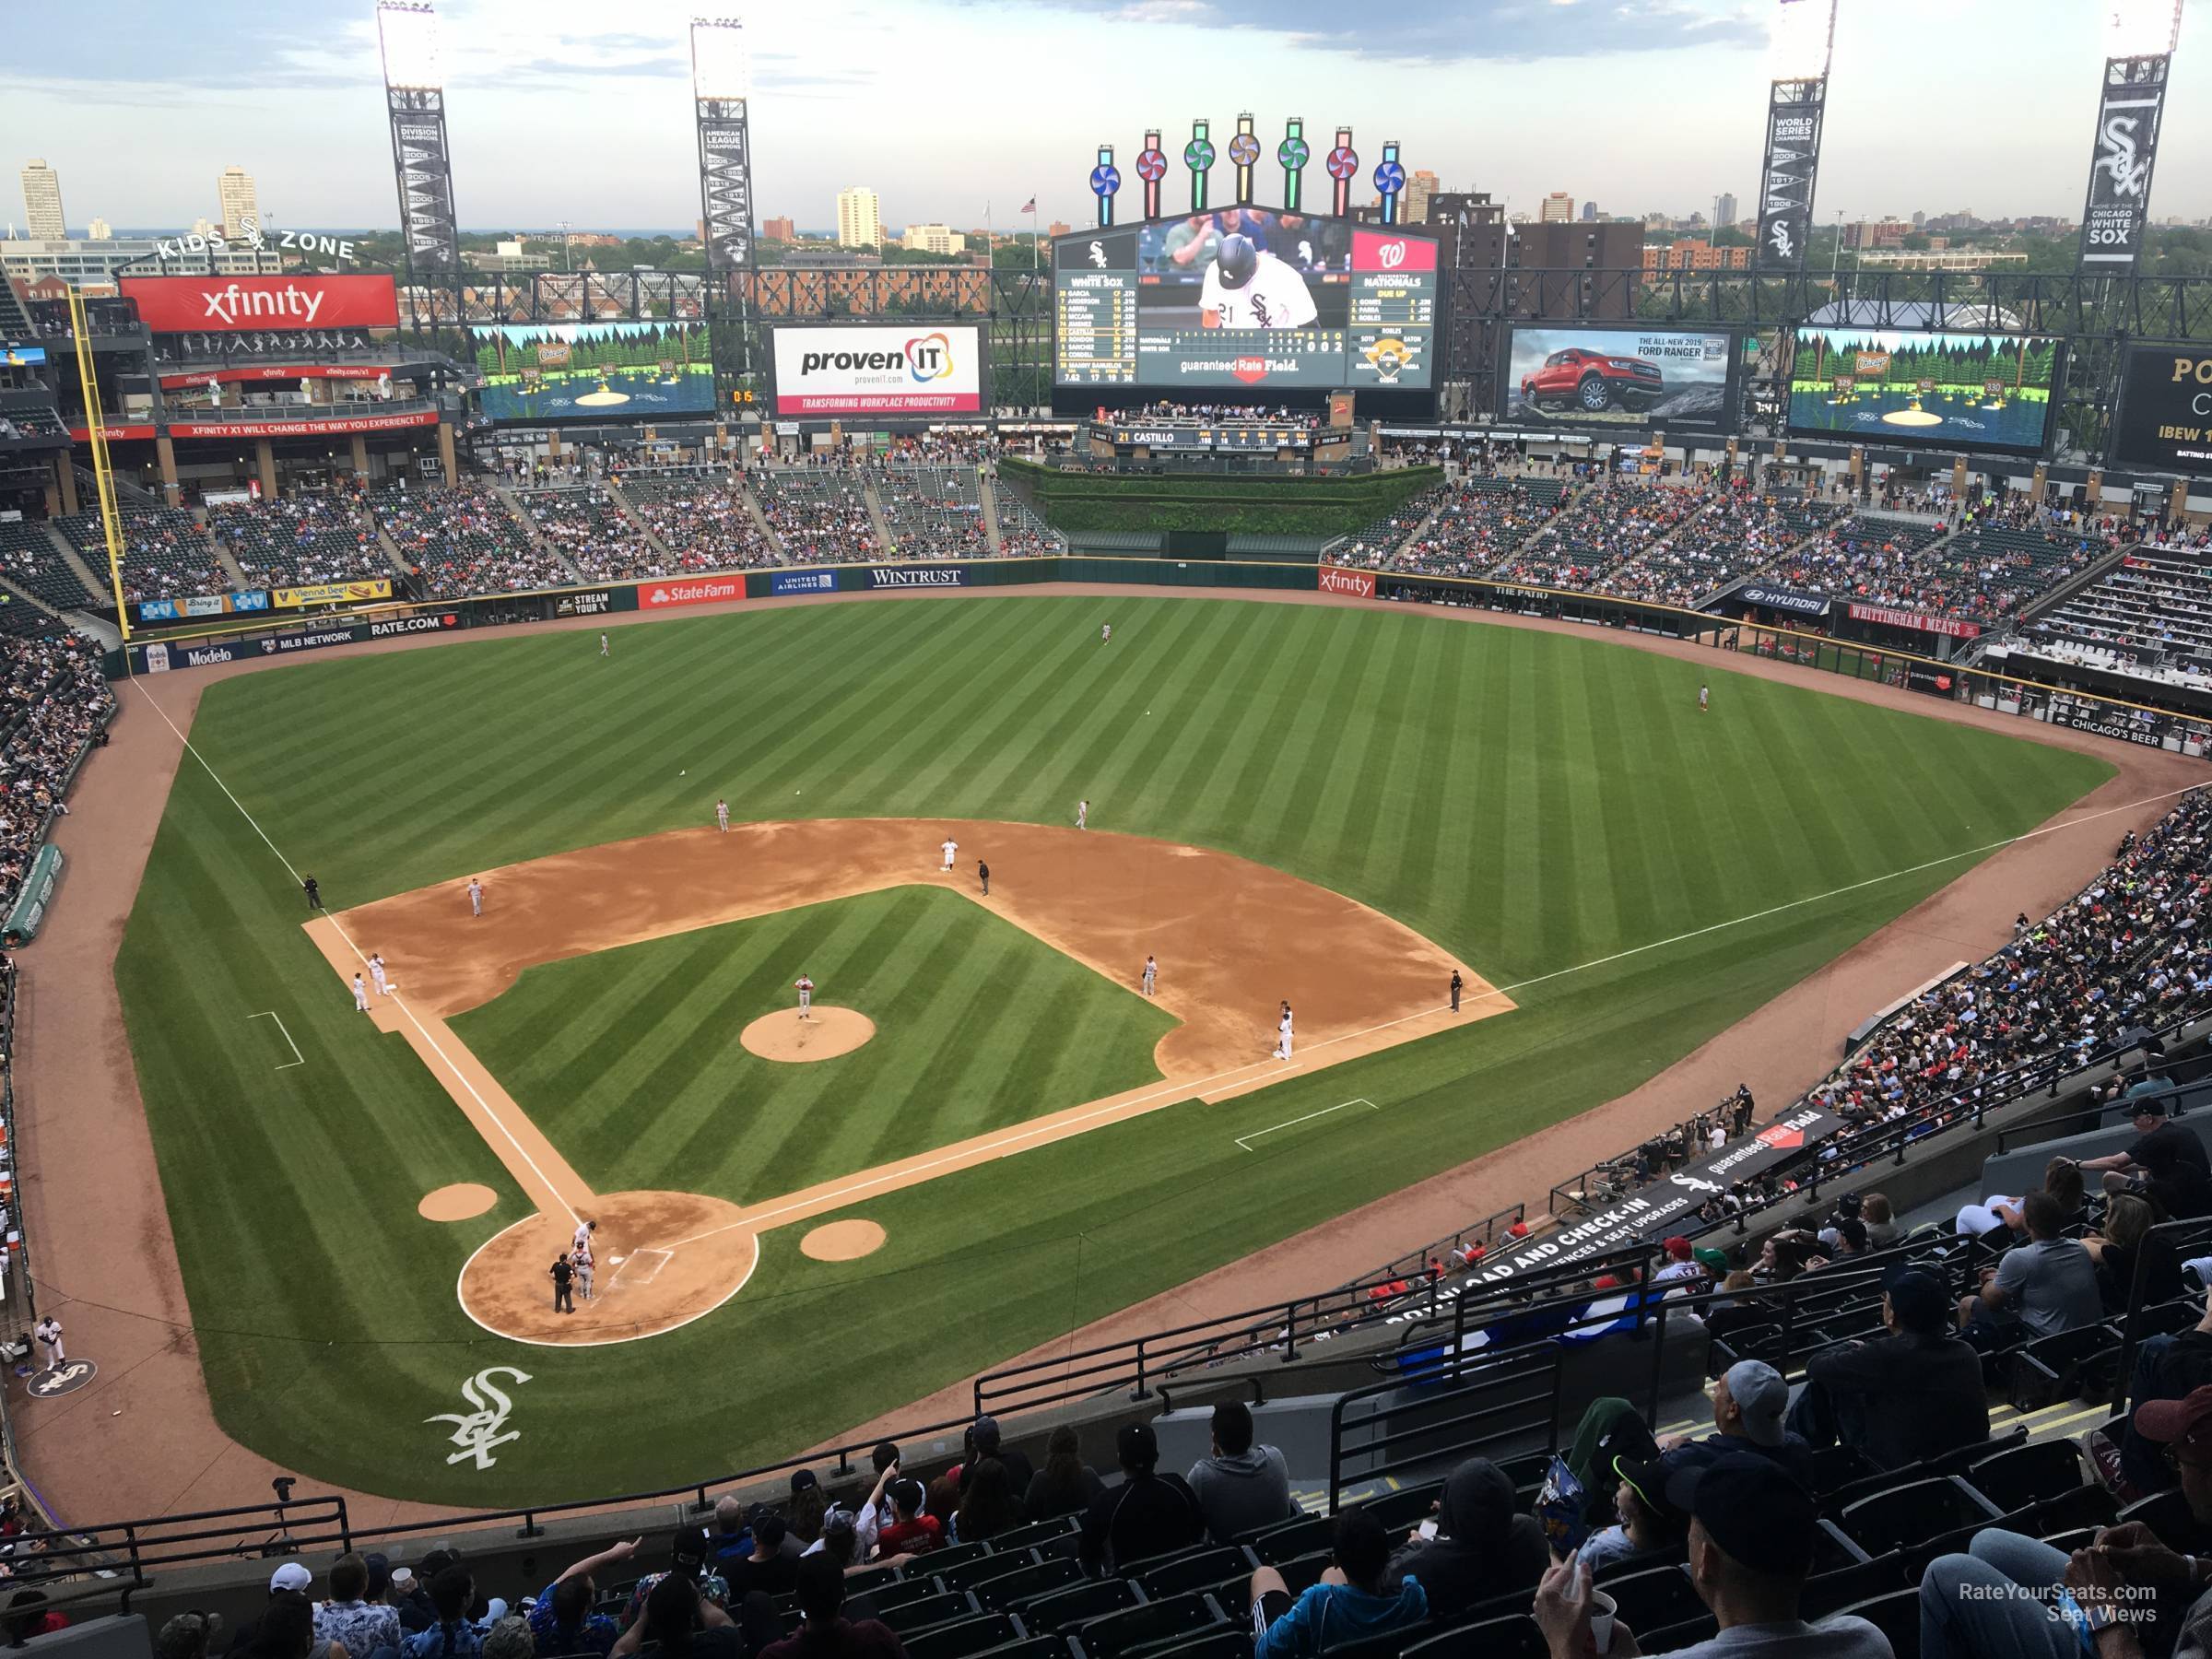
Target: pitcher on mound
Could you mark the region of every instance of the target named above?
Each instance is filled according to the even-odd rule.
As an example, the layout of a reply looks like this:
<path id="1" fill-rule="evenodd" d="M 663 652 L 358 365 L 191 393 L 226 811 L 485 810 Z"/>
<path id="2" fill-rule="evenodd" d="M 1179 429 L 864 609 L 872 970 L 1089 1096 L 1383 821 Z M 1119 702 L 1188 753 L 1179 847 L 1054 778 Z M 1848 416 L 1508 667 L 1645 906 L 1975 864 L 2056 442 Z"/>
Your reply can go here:
<path id="1" fill-rule="evenodd" d="M 809 977 L 803 973 L 794 983 L 798 997 L 799 1018 L 803 1020 L 810 1020 L 810 1003 L 814 983 Z"/>

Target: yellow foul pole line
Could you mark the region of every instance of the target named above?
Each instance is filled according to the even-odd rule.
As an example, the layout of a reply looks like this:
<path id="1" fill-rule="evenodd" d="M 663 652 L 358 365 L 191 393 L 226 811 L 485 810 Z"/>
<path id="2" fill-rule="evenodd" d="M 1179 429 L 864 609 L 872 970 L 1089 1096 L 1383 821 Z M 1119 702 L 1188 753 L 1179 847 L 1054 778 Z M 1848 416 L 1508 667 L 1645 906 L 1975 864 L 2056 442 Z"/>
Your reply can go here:
<path id="1" fill-rule="evenodd" d="M 72 285 L 67 297 L 92 458 L 94 477 L 108 557 L 108 569 L 123 641 L 127 644 L 132 635 L 127 606 L 124 601 L 120 571 L 124 548 L 88 327 L 80 292 Z"/>

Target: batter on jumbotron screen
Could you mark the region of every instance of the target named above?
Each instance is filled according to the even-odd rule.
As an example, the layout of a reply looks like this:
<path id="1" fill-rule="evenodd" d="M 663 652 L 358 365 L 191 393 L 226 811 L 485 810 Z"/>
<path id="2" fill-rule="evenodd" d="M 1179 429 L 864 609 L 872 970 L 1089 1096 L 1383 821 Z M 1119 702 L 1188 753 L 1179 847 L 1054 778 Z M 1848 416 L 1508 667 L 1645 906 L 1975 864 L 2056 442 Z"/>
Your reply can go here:
<path id="1" fill-rule="evenodd" d="M 1200 322 L 1206 328 L 1288 329 L 1314 323 L 1318 310 L 1302 275 L 1278 257 L 1259 248 L 1251 238 L 1237 233 L 1221 237 L 1214 261 L 1206 269 L 1200 299 Z"/>

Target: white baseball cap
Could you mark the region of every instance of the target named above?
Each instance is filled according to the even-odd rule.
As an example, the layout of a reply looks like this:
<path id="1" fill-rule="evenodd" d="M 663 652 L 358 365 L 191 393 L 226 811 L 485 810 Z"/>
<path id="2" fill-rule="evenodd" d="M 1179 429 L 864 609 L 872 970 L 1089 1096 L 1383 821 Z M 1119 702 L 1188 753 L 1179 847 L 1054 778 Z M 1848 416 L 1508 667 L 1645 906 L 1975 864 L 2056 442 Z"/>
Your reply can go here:
<path id="1" fill-rule="evenodd" d="M 272 1575 L 268 1588 L 272 1594 L 281 1591 L 307 1591 L 312 1584 L 312 1573 L 301 1564 L 295 1561 L 288 1561 L 277 1568 Z"/>

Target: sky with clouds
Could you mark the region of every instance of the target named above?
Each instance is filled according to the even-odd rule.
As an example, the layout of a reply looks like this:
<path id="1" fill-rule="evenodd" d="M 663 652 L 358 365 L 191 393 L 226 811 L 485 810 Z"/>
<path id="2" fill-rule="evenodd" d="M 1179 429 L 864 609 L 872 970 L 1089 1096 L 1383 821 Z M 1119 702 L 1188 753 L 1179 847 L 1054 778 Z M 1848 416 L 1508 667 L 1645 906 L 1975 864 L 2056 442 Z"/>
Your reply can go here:
<path id="1" fill-rule="evenodd" d="M 836 191 L 857 182 L 879 190 L 885 219 L 1010 224 L 1032 193 L 1044 217 L 1084 222 L 1094 147 L 1112 141 L 1127 176 L 1147 123 L 1178 152 L 1194 115 L 1211 118 L 1218 146 L 1249 110 L 1270 153 L 1287 115 L 1303 115 L 1309 138 L 1348 124 L 1370 168 L 1386 137 L 1452 187 L 1483 189 L 1529 213 L 1553 189 L 1620 213 L 1706 211 L 1724 190 L 1754 210 L 1767 76 L 1765 0 L 441 0 L 456 199 L 465 227 L 689 227 L 699 212 L 686 24 L 695 13 L 745 16 L 752 43 L 758 210 L 826 227 Z M 61 171 L 70 222 L 156 228 L 217 215 L 215 176 L 231 163 L 253 172 L 271 224 L 338 228 L 396 223 L 371 0 L 79 0 L 59 29 L 49 11 L 0 0 L 0 161 L 42 156 Z M 2100 0 L 1841 0 L 1818 208 L 1823 220 L 1967 207 L 1987 214 L 2079 212 L 2096 109 Z M 2212 171 L 2188 164 L 2212 136 L 2212 0 L 2188 0 L 2152 213 L 2212 215 Z M 0 220 L 23 212 L 11 187 Z"/>

